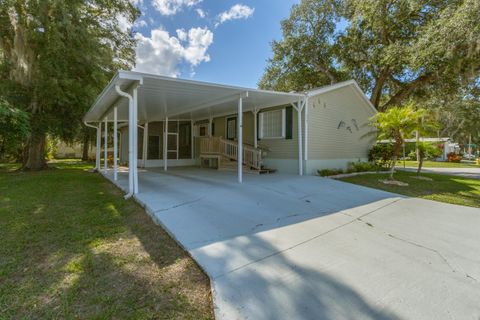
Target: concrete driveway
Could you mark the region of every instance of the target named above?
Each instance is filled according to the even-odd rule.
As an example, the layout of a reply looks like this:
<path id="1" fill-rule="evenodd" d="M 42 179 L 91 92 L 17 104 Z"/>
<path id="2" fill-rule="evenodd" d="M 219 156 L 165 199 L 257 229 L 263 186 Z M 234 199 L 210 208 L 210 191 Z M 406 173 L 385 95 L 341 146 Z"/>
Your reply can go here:
<path id="1" fill-rule="evenodd" d="M 291 175 L 246 175 L 243 185 L 236 184 L 233 173 L 184 168 L 171 170 L 166 174 L 159 171 L 140 172 L 140 192 L 137 198 L 154 218 L 188 251 L 211 278 L 216 319 L 480 319 L 480 209 L 471 208 L 406 197 L 319 177 L 302 177 Z M 126 188 L 126 175 L 122 173 L 118 182 L 119 187 Z"/>
<path id="2" fill-rule="evenodd" d="M 476 168 L 472 167 L 473 168 L 422 168 L 422 172 L 425 173 L 433 173 L 451 175 L 464 177 L 474 179 L 480 179 L 480 168 Z M 398 170 L 414 171 L 415 173 L 418 169 L 414 167 L 407 167 L 405 168 L 401 167 L 397 167 Z"/>

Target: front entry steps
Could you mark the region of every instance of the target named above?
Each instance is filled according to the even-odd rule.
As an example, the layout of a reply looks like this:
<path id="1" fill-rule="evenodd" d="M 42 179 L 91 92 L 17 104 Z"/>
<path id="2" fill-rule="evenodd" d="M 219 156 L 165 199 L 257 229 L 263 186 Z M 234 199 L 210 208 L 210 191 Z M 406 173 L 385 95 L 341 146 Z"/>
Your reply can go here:
<path id="1" fill-rule="evenodd" d="M 227 171 L 237 171 L 238 168 L 237 161 L 218 154 L 200 154 L 201 167 L 214 168 L 218 170 Z M 243 164 L 243 173 L 263 174 L 267 174 L 276 172 L 276 170 L 262 167 L 261 169 L 257 169 Z"/>

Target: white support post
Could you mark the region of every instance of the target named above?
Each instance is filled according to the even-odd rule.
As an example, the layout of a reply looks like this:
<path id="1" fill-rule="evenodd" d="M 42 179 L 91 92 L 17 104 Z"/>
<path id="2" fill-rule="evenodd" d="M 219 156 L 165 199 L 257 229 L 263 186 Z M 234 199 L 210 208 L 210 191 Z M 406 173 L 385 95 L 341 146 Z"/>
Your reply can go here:
<path id="1" fill-rule="evenodd" d="M 136 130 L 136 125 L 133 120 L 134 116 L 133 114 L 134 104 L 133 97 L 129 94 L 121 90 L 120 85 L 115 86 L 116 91 L 119 95 L 123 97 L 128 98 L 129 103 L 128 112 L 128 169 L 129 167 L 128 174 L 128 181 L 129 189 L 128 187 L 129 192 L 125 195 L 125 199 L 131 197 L 134 193 L 134 172 L 133 167 L 134 163 L 133 156 L 134 156 L 133 149 L 133 135 L 135 128 Z"/>
<path id="2" fill-rule="evenodd" d="M 164 140 L 163 149 L 164 171 L 167 171 L 168 167 L 167 163 L 168 153 L 168 117 L 166 117 L 164 123 Z"/>
<path id="3" fill-rule="evenodd" d="M 237 168 L 238 182 L 242 184 L 243 178 L 243 99 L 241 95 L 238 101 L 238 113 L 237 117 L 238 121 L 237 132 L 238 147 L 237 152 L 237 162 L 238 166 Z"/>
<path id="4" fill-rule="evenodd" d="M 134 186 L 133 179 L 133 167 L 134 163 L 133 158 L 133 131 L 136 126 L 134 125 L 133 120 L 133 101 L 130 101 L 129 114 L 128 119 L 129 117 L 128 128 L 128 164 L 129 186 L 129 194 L 133 195 L 134 189 L 133 184 Z"/>
<path id="5" fill-rule="evenodd" d="M 114 182 L 118 180 L 118 163 L 117 165 L 118 157 L 118 122 L 117 124 L 118 118 L 118 111 L 116 105 L 114 108 L 114 122 L 113 143 L 114 147 L 113 160 Z"/>
<path id="6" fill-rule="evenodd" d="M 134 194 L 137 194 L 139 190 L 138 185 L 138 163 L 137 165 L 138 159 L 138 87 L 134 87 L 133 92 L 133 142 L 134 164 L 133 168 L 134 176 Z"/>
<path id="7" fill-rule="evenodd" d="M 142 153 L 143 166 L 145 169 L 147 160 L 148 152 L 148 128 L 149 124 L 147 121 L 144 126 L 143 137 L 143 155 Z"/>
<path id="8" fill-rule="evenodd" d="M 256 149 L 258 146 L 258 126 L 257 121 L 258 115 L 258 111 L 256 108 L 253 112 L 254 122 L 254 148 Z"/>
<path id="9" fill-rule="evenodd" d="M 298 101 L 297 106 L 297 116 L 298 122 L 297 120 L 298 126 L 298 157 L 299 165 L 298 169 L 299 171 L 299 175 L 302 176 L 303 174 L 303 154 L 302 147 L 303 143 L 302 130 L 302 117 L 303 101 Z"/>
<path id="10" fill-rule="evenodd" d="M 305 98 L 304 113 L 304 118 L 305 116 L 304 123 L 304 160 L 307 161 L 308 159 L 308 97 Z M 308 165 L 306 169 L 308 170 Z"/>
<path id="11" fill-rule="evenodd" d="M 107 118 L 105 118 L 104 139 L 104 174 L 107 174 L 108 166 L 108 125 Z"/>
<path id="12" fill-rule="evenodd" d="M 96 168 L 97 172 L 100 172 L 101 168 L 101 136 L 102 122 L 98 122 L 97 132 L 96 149 Z"/>

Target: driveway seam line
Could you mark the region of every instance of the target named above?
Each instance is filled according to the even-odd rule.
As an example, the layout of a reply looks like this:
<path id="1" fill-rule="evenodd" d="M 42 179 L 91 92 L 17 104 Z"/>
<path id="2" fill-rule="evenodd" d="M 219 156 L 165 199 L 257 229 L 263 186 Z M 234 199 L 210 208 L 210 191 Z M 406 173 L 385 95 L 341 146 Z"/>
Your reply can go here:
<path id="1" fill-rule="evenodd" d="M 366 213 L 343 224 L 312 237 L 282 250 L 277 251 L 256 260 L 250 262 L 238 267 L 217 276 L 213 277 L 213 280 L 223 277 L 227 275 L 235 272 L 246 267 L 280 254 L 295 248 L 316 239 L 342 228 L 355 222 L 362 218 L 367 216 L 377 211 L 394 204 L 405 199 L 403 198 L 399 198 L 395 200 L 373 210 Z M 342 209 L 339 213 L 345 214 Z"/>
<path id="2" fill-rule="evenodd" d="M 412 240 L 402 238 L 386 231 L 382 230 L 380 226 L 375 228 L 380 231 L 382 234 L 399 241 L 412 245 L 431 252 L 435 253 L 442 260 L 443 260 L 446 265 L 450 268 L 452 272 L 456 273 L 459 272 L 464 273 L 466 277 L 478 282 L 478 280 L 462 270 L 458 270 L 452 266 L 446 257 L 444 256 L 437 250 L 421 244 L 416 242 Z M 359 221 L 365 222 L 362 218 L 358 218 Z"/>
<path id="3" fill-rule="evenodd" d="M 200 197 L 200 198 L 184 202 L 171 206 L 171 207 L 159 209 L 155 211 L 153 211 L 153 214 L 164 212 L 169 210 L 173 209 L 187 205 L 189 205 L 199 201 L 203 199 L 205 197 Z"/>

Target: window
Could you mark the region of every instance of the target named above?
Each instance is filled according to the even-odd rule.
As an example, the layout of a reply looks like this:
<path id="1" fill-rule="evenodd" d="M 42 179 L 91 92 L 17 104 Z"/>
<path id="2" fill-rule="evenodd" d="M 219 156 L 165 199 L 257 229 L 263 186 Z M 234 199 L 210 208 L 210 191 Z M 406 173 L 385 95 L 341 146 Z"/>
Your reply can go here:
<path id="1" fill-rule="evenodd" d="M 285 134 L 286 130 L 285 125 L 285 109 L 281 109 L 277 110 L 269 111 L 259 113 L 259 139 L 266 139 L 285 138 Z"/>
<path id="2" fill-rule="evenodd" d="M 196 124 L 196 136 L 199 137 L 204 137 L 208 136 L 208 128 L 209 124 L 207 123 Z"/>
<path id="3" fill-rule="evenodd" d="M 236 136 L 237 130 L 236 117 L 226 118 L 227 127 L 226 125 L 226 138 L 230 140 L 235 140 L 237 135 Z"/>

